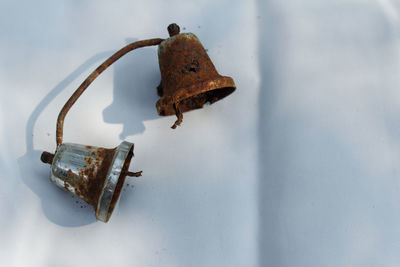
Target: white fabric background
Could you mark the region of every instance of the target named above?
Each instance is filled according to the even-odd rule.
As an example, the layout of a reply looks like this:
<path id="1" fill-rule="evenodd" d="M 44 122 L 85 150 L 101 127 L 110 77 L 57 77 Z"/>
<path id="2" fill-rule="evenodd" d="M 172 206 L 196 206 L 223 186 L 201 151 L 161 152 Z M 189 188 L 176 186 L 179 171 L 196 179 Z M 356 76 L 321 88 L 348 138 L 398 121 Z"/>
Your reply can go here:
<path id="1" fill-rule="evenodd" d="M 400 160 L 399 21 L 400 3 L 392 0 L 303 1 L 155 1 L 2 1 L 0 7 L 0 266 L 337 266 L 400 266 Z M 183 32 L 194 32 L 202 42 L 220 73 L 234 78 L 237 86 L 235 93 L 216 104 L 185 114 L 183 126 L 174 131 L 169 128 L 175 117 L 158 117 L 154 106 L 157 99 L 156 90 L 160 77 L 155 47 L 138 50 L 124 57 L 99 77 L 72 108 L 66 119 L 64 141 L 115 148 L 123 139 L 135 143 L 135 153 L 130 170 L 144 170 L 143 178 L 127 180 L 118 205 L 108 225 L 95 220 L 93 209 L 49 182 L 49 166 L 41 163 L 39 159 L 42 150 L 55 151 L 55 123 L 60 108 L 76 88 L 93 69 L 116 50 L 134 40 L 168 36 L 166 28 L 170 22 L 178 22 Z"/>

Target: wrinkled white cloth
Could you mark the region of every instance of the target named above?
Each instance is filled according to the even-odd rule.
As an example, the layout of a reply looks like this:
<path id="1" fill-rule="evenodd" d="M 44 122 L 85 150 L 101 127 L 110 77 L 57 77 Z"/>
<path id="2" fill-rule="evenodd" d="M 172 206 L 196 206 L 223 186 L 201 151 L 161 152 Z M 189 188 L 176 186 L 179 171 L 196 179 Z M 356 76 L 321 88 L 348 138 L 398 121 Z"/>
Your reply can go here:
<path id="1" fill-rule="evenodd" d="M 68 1 L 18 1 L 0 2 L 0 266 L 333 266 L 398 266 L 400 233 L 400 152 L 399 29 L 400 3 L 392 0 L 360 1 L 356 0 L 250 1 L 121 1 L 114 3 L 103 1 L 76 2 Z M 65 121 L 64 142 L 115 148 L 123 139 L 135 143 L 135 154 L 130 169 L 136 171 L 143 170 L 143 178 L 126 180 L 119 203 L 108 224 L 95 221 L 93 209 L 82 201 L 59 189 L 49 181 L 49 166 L 39 162 L 41 152 L 55 150 L 55 126 L 58 113 L 65 101 L 93 69 L 120 47 L 135 40 L 168 36 L 166 27 L 173 22 L 180 24 L 182 32 L 192 32 L 199 37 L 220 74 L 233 77 L 238 89 L 226 98 L 205 108 L 184 114 L 183 124 L 175 130 L 169 129 L 176 117 L 159 117 L 155 109 L 156 89 L 160 79 L 156 48 L 147 48 L 135 51 L 121 59 L 94 82 L 72 108 Z"/>

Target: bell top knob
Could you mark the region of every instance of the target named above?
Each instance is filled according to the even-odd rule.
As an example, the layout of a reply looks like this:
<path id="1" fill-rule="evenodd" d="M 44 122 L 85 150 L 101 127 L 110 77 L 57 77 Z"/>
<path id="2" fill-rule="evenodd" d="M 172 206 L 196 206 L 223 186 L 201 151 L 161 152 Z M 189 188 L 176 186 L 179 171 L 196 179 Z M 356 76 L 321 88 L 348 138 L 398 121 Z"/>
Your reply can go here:
<path id="1" fill-rule="evenodd" d="M 180 27 L 175 23 L 173 23 L 169 25 L 168 28 L 167 27 L 170 37 L 174 36 L 180 33 Z"/>

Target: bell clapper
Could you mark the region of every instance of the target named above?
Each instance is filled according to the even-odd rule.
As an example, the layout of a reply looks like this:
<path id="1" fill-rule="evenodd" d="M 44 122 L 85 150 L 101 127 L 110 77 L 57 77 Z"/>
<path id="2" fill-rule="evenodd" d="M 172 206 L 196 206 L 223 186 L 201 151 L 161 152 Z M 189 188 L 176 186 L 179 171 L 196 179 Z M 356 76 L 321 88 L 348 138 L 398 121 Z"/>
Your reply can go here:
<path id="1" fill-rule="evenodd" d="M 142 172 L 144 171 L 134 172 L 128 171 L 127 174 L 127 176 L 134 177 L 138 177 L 142 176 Z"/>
<path id="2" fill-rule="evenodd" d="M 183 119 L 183 115 L 180 109 L 179 108 L 179 103 L 174 103 L 174 105 L 173 105 L 176 115 L 177 119 L 173 125 L 171 127 L 172 129 L 176 129 L 176 127 L 181 125 Z"/>

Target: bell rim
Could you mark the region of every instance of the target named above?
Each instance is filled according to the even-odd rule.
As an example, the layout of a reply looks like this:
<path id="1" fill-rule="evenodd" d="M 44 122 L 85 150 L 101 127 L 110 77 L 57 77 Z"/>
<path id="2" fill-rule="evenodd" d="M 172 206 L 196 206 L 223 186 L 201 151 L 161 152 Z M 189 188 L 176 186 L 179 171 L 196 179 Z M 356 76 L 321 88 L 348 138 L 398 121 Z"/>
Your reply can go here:
<path id="1" fill-rule="evenodd" d="M 103 222 L 108 222 L 114 210 L 114 208 L 119 199 L 121 191 L 117 188 L 120 183 L 124 184 L 123 183 L 127 175 L 122 173 L 126 162 L 128 159 L 130 164 L 130 158 L 128 158 L 130 151 L 133 155 L 133 150 L 134 144 L 126 141 L 123 141 L 116 149 L 112 162 L 108 170 L 107 174 L 98 202 L 96 209 L 96 218 Z"/>
<path id="2" fill-rule="evenodd" d="M 220 90 L 224 89 L 231 88 L 230 92 L 213 102 L 213 103 L 222 99 L 233 93 L 237 89 L 233 79 L 227 76 L 219 76 L 219 77 L 202 81 L 190 86 L 177 89 L 173 95 L 165 95 L 160 98 L 156 103 L 157 112 L 161 116 L 166 116 L 175 115 L 174 104 L 180 102 L 184 100 L 203 93 L 215 90 Z M 194 108 L 193 110 L 199 108 Z"/>

